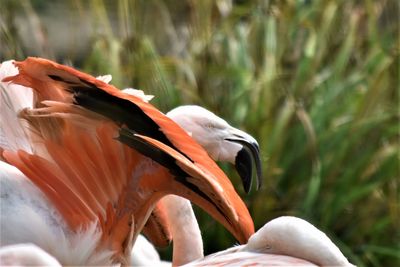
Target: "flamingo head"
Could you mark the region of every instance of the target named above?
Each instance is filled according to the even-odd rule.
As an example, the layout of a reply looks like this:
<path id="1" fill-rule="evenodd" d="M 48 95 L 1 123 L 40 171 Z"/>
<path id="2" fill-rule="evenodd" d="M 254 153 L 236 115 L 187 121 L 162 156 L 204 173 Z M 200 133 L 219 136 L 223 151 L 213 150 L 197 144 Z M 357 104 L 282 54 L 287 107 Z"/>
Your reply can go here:
<path id="1" fill-rule="evenodd" d="M 255 165 L 257 180 L 257 190 L 261 186 L 262 180 L 260 151 L 258 143 L 252 136 L 243 131 L 233 127 L 224 120 L 213 113 L 199 106 L 191 105 L 186 105 L 175 108 L 166 114 L 180 126 L 196 141 L 207 151 L 211 158 L 217 161 L 223 161 L 233 163 L 242 180 L 244 191 L 249 192 L 251 187 L 253 172 L 253 164 Z"/>

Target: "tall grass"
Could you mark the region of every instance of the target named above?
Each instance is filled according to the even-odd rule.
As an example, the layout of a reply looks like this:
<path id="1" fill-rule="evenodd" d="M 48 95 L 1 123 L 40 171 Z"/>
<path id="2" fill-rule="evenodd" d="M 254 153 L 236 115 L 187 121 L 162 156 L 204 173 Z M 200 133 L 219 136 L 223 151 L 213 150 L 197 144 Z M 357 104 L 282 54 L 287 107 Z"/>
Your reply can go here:
<path id="1" fill-rule="evenodd" d="M 157 96 L 153 103 L 164 111 L 181 104 L 199 104 L 222 116 L 232 124 L 247 131 L 259 140 L 263 158 L 264 186 L 260 191 L 245 195 L 236 174 L 230 166 L 223 165 L 249 207 L 257 228 L 272 218 L 287 214 L 305 218 L 327 233 L 351 261 L 360 266 L 393 266 L 399 264 L 400 239 L 399 136 L 399 4 L 395 1 L 332 1 L 328 0 L 310 1 L 191 1 L 101 1 L 56 1 L 51 4 L 45 1 L 2 1 L 1 32 L 1 59 L 10 58 L 21 59 L 28 55 L 38 55 L 72 63 L 91 74 L 111 73 L 118 87 L 135 87 Z M 206 254 L 232 245 L 234 241 L 230 235 L 201 211 L 197 211 L 203 232 Z M 52 34 L 47 16 L 58 11 L 57 6 L 66 6 L 70 10 L 61 20 L 83 26 L 73 29 L 67 23 Z M 56 46 L 57 34 L 68 33 L 69 49 L 58 52 Z M 21 24 L 28 20 L 29 35 L 21 34 Z M 28 36 L 30 46 L 25 44 Z M 82 30 L 87 38 L 82 38 Z"/>

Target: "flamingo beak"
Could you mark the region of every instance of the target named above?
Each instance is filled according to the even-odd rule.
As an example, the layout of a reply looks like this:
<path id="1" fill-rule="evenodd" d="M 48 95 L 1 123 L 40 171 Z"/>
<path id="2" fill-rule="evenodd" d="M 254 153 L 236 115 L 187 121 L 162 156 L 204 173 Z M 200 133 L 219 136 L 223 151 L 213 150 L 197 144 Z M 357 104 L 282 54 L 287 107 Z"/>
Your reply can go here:
<path id="1" fill-rule="evenodd" d="M 224 140 L 240 144 L 243 147 L 238 152 L 235 158 L 235 167 L 242 180 L 243 186 L 246 193 L 248 193 L 251 187 L 253 174 L 253 161 L 255 166 L 256 171 L 257 183 L 257 190 L 261 187 L 262 183 L 262 175 L 261 164 L 260 151 L 259 146 L 257 142 L 253 137 L 246 133 L 235 128 L 233 134 Z"/>

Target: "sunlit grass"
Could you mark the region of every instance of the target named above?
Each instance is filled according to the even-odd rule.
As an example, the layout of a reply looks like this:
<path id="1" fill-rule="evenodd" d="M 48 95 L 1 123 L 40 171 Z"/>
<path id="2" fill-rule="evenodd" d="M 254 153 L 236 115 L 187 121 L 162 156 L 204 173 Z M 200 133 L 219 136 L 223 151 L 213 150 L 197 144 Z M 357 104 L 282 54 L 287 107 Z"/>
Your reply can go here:
<path id="1" fill-rule="evenodd" d="M 80 45 L 78 34 L 81 29 L 59 28 L 60 32 L 69 32 L 70 51 L 60 55 L 50 41 L 40 39 L 50 26 L 44 23 L 45 1 L 28 1 L 23 5 L 10 1 L 1 1 L 8 7 L 1 18 L 1 59 L 15 58 L 21 59 L 28 55 L 38 55 L 72 63 L 82 69 L 95 75 L 109 73 L 113 74 L 113 83 L 119 87 L 137 87 L 157 96 L 153 103 L 164 111 L 181 104 L 199 104 L 222 116 L 234 125 L 247 131 L 259 140 L 263 156 L 264 186 L 259 192 L 252 191 L 250 195 L 243 194 L 238 177 L 231 168 L 224 166 L 248 205 L 257 228 L 276 216 L 290 214 L 305 218 L 323 230 L 339 245 L 351 262 L 361 266 L 392 266 L 399 263 L 399 180 L 399 35 L 398 6 L 397 1 L 237 1 L 231 6 L 231 1 L 183 1 L 178 7 L 175 1 L 75 1 L 66 3 L 71 10 L 65 21 L 79 20 L 87 26 L 84 53 L 74 50 L 74 44 Z M 207 253 L 232 245 L 233 239 L 203 213 L 199 215 Z M 29 25 L 33 50 L 23 44 L 19 22 L 22 16 L 25 21 L 36 22 Z"/>

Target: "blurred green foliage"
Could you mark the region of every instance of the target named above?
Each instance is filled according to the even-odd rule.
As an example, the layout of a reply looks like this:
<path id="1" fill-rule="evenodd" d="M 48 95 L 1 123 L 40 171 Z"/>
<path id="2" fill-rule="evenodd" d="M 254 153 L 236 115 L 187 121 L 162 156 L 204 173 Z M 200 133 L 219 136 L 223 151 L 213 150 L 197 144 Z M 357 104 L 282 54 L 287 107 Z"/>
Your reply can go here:
<path id="1" fill-rule="evenodd" d="M 1 59 L 22 59 L 29 55 L 42 56 L 75 66 L 94 75 L 110 73 L 116 86 L 141 88 L 148 94 L 156 95 L 153 104 L 165 111 L 182 104 L 198 104 L 211 110 L 236 126 L 252 134 L 260 143 L 263 157 L 264 187 L 245 196 L 237 175 L 230 166 L 223 166 L 248 205 L 257 229 L 272 218 L 282 215 L 295 215 L 306 219 L 327 233 L 351 261 L 359 266 L 394 266 L 400 264 L 399 153 L 399 91 L 399 2 L 386 0 L 340 1 L 321 0 L 315 1 L 248 1 L 212 0 L 160 1 L 151 0 L 87 1 L 23 1 L 1 0 Z M 231 246 L 234 242 L 229 233 L 202 212 L 197 210 L 205 244 L 205 252 L 209 253 Z"/>

